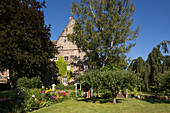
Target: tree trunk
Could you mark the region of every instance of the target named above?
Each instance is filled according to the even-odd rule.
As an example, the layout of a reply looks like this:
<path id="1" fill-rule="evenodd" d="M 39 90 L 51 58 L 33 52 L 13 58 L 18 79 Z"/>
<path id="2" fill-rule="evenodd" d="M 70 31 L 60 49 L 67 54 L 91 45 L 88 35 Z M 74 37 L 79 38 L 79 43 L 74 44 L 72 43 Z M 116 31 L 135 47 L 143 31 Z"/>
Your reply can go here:
<path id="1" fill-rule="evenodd" d="M 12 71 L 10 67 L 9 71 L 10 83 L 11 88 L 13 89 L 14 87 L 14 85 L 12 77 Z"/>
<path id="2" fill-rule="evenodd" d="M 116 100 L 116 94 L 114 92 L 114 86 L 112 84 L 112 92 L 113 100 L 113 104 L 117 103 Z"/>
<path id="3" fill-rule="evenodd" d="M 118 103 L 116 101 L 116 97 L 113 97 L 113 104 Z"/>
<path id="4" fill-rule="evenodd" d="M 12 69 L 10 67 L 9 71 L 10 83 L 11 88 L 13 89 L 17 88 L 16 87 L 17 80 L 16 82 L 17 79 L 15 79 L 14 74 Z"/>

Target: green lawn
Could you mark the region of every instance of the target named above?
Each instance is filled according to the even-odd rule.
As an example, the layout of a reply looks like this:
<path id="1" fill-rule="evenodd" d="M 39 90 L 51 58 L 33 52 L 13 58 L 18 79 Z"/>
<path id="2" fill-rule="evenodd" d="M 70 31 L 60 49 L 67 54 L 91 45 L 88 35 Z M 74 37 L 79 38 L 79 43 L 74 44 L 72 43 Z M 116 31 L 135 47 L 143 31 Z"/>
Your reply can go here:
<path id="1" fill-rule="evenodd" d="M 105 101 L 102 99 L 97 99 L 96 101 L 85 99 L 79 99 L 77 100 L 72 99 L 56 104 L 49 107 L 43 108 L 32 112 L 35 113 L 170 113 L 170 102 L 166 101 L 158 101 L 154 100 L 150 101 L 134 99 L 118 99 L 117 98 L 118 102 L 117 104 L 113 104 L 107 101 Z"/>

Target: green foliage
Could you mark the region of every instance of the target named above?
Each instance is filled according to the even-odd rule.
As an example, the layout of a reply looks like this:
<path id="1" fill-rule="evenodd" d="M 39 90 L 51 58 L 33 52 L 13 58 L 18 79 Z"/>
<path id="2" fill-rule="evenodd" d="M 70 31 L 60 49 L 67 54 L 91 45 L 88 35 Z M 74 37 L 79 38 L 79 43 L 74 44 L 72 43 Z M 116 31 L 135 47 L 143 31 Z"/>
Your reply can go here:
<path id="1" fill-rule="evenodd" d="M 168 43 L 170 46 L 170 41 L 166 40 L 163 41 L 156 46 L 160 49 L 161 46 L 161 50 L 162 49 L 164 53 L 169 53 L 168 47 Z"/>
<path id="2" fill-rule="evenodd" d="M 169 88 L 170 68 L 170 59 L 169 55 L 163 56 L 160 50 L 160 46 L 162 46 L 162 50 L 163 48 L 165 53 L 169 52 L 168 51 L 167 48 L 167 44 L 164 43 L 170 43 L 168 42 L 164 42 L 164 41 L 158 45 L 157 44 L 157 49 L 155 46 L 153 49 L 149 55 L 148 54 L 148 59 L 145 61 L 140 57 L 137 58 L 132 61 L 129 67 L 130 70 L 134 70 L 137 74 L 137 75 L 140 79 L 139 78 L 140 83 L 138 87 L 139 89 L 143 91 L 147 91 L 147 92 L 151 90 L 155 95 L 169 95 L 170 87 Z"/>
<path id="3" fill-rule="evenodd" d="M 32 84 L 29 78 L 25 77 L 18 79 L 17 84 L 18 89 L 20 87 L 22 87 L 31 88 L 32 86 Z"/>
<path id="4" fill-rule="evenodd" d="M 60 76 L 64 77 L 64 76 L 67 72 L 67 66 L 68 62 L 64 61 L 62 56 L 60 57 L 59 58 L 57 62 L 56 61 L 56 65 L 58 68 L 58 72 Z"/>
<path id="5" fill-rule="evenodd" d="M 168 71 L 170 71 L 170 56 L 167 55 L 163 57 L 163 72 Z"/>
<path id="6" fill-rule="evenodd" d="M 82 0 L 78 3 L 74 1 L 72 4 L 72 13 L 76 15 L 77 19 L 74 26 L 73 33 L 68 35 L 69 39 L 74 42 L 77 46 L 86 52 L 86 56 L 88 59 L 87 61 L 90 67 L 95 65 L 104 67 L 106 65 L 116 63 L 120 65 L 127 66 L 126 59 L 125 61 L 126 55 L 124 54 L 131 50 L 129 49 L 135 45 L 134 40 L 138 37 L 139 31 L 139 27 L 135 29 L 130 29 L 133 24 L 133 16 L 135 8 L 134 7 L 134 3 L 133 3 L 129 0 L 118 1 L 116 0 Z"/>
<path id="7" fill-rule="evenodd" d="M 19 78 L 17 82 L 17 87 L 20 88 L 22 87 L 27 88 L 41 88 L 42 86 L 42 82 L 40 77 L 33 77 L 30 79 L 26 77 L 22 77 L 24 78 Z"/>
<path id="8" fill-rule="evenodd" d="M 45 25 L 44 18 L 44 13 L 42 10 L 43 7 L 45 7 L 45 2 L 41 3 L 36 0 L 11 0 L 13 1 L 5 0 L 1 0 L 0 3 L 0 21 L 0 30 L 0 62 L 1 68 L 5 69 L 9 69 L 10 73 L 10 79 L 13 83 L 13 85 L 17 81 L 13 80 L 13 76 L 20 78 L 24 76 L 29 78 L 37 76 L 43 76 L 45 71 L 53 69 L 50 60 L 56 52 L 56 50 L 54 46 L 50 40 L 50 26 Z"/>
<path id="9" fill-rule="evenodd" d="M 117 69 L 115 70 L 92 70 L 88 71 L 78 79 L 81 81 L 85 81 L 85 83 L 91 86 L 94 90 L 95 91 L 104 91 L 108 90 L 112 92 L 112 96 L 115 97 L 119 91 L 120 90 L 124 88 L 132 89 L 138 85 L 138 78 L 134 72 L 123 70 Z"/>
<path id="10" fill-rule="evenodd" d="M 109 91 L 105 91 L 104 94 L 103 92 L 101 97 L 106 99 L 112 97 L 113 96 L 111 92 Z"/>
<path id="11" fill-rule="evenodd" d="M 21 104 L 23 97 L 22 99 L 20 95 L 18 95 L 19 90 L 9 90 L 7 91 L 1 92 L 0 95 L 0 113 L 8 113 L 10 110 L 10 112 L 14 112 L 15 113 L 15 112 L 20 113 L 22 112 L 22 109 L 20 109 L 22 106 L 22 102 Z"/>
<path id="12" fill-rule="evenodd" d="M 32 88 L 41 88 L 42 86 L 43 85 L 40 77 L 32 77 L 30 81 L 31 81 L 32 85 Z"/>
<path id="13" fill-rule="evenodd" d="M 70 85 L 66 86 L 57 86 L 55 87 L 57 91 L 58 90 L 75 90 L 75 86 L 73 85 Z"/>
<path id="14" fill-rule="evenodd" d="M 67 75 L 67 81 L 69 81 L 70 80 L 72 75 L 72 71 L 71 70 L 67 71 L 67 68 L 68 62 L 64 61 L 62 56 L 60 57 L 59 57 L 58 61 L 56 63 L 58 74 L 63 77 L 65 76 L 63 75 Z"/>
<path id="15" fill-rule="evenodd" d="M 138 58 L 133 60 L 130 65 L 129 68 L 131 70 L 135 71 L 136 74 L 137 72 L 137 74 L 140 79 L 139 78 L 140 82 L 140 86 L 138 88 L 143 91 L 148 91 L 149 89 L 149 78 L 150 72 L 149 74 L 150 70 L 150 65 L 143 60 L 142 57 L 138 57 Z"/>
<path id="16" fill-rule="evenodd" d="M 23 89 L 17 90 L 19 89 L 14 90 L 10 90 L 5 92 L 1 92 L 0 95 L 0 113 L 7 113 L 11 112 L 16 113 L 27 113 L 27 112 L 35 110 L 40 108 L 49 106 L 55 103 L 61 102 L 67 99 L 66 94 L 67 93 L 62 91 L 52 92 L 52 89 L 47 90 L 49 89 L 44 90 L 35 88 L 33 89 L 21 88 Z"/>
<path id="17" fill-rule="evenodd" d="M 70 92 L 70 96 L 71 98 L 75 98 L 76 96 L 75 97 L 75 92 Z"/>
<path id="18" fill-rule="evenodd" d="M 72 71 L 70 70 L 68 71 L 67 72 L 67 81 L 69 81 L 71 79 L 72 75 Z"/>
<path id="19" fill-rule="evenodd" d="M 168 72 L 160 73 L 158 75 L 154 76 L 155 85 L 151 86 L 151 87 L 153 91 L 156 95 L 166 95 L 170 94 L 170 83 L 169 85 L 170 81 L 170 71 L 166 71 Z"/>

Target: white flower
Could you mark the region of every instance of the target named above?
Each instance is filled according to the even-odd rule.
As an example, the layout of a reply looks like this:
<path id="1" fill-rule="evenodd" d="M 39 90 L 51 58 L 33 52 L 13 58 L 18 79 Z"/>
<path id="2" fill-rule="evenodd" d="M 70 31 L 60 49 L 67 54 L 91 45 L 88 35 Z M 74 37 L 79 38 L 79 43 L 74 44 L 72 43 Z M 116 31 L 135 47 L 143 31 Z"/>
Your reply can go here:
<path id="1" fill-rule="evenodd" d="M 37 100 L 36 97 L 35 100 Z"/>
<path id="2" fill-rule="evenodd" d="M 34 93 L 32 96 L 33 97 L 35 97 Z"/>

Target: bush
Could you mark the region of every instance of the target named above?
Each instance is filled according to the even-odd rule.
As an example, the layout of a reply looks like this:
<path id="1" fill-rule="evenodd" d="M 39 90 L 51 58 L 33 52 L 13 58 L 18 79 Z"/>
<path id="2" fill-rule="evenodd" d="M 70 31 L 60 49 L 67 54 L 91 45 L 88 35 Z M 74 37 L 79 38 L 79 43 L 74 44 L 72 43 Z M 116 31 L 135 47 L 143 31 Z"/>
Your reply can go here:
<path id="1" fill-rule="evenodd" d="M 32 79 L 31 77 L 32 88 L 41 88 L 42 86 L 43 85 L 40 77 L 33 77 Z"/>
<path id="2" fill-rule="evenodd" d="M 27 88 L 41 88 L 42 84 L 41 78 L 39 77 L 33 77 L 30 79 L 26 77 L 22 77 L 24 78 L 19 78 L 17 82 L 17 87 L 20 88 L 22 87 Z"/>
<path id="3" fill-rule="evenodd" d="M 104 99 L 108 98 L 111 98 L 112 96 L 112 95 L 111 91 L 106 91 L 102 94 L 102 98 L 106 98 Z"/>
<path id="4" fill-rule="evenodd" d="M 70 97 L 75 98 L 75 92 L 70 92 Z"/>
<path id="5" fill-rule="evenodd" d="M 21 77 L 23 78 L 19 78 L 17 81 L 17 87 L 20 88 L 18 87 L 22 88 L 20 87 L 31 88 L 32 86 L 32 84 L 30 79 L 26 77 Z"/>
<path id="6" fill-rule="evenodd" d="M 67 86 L 57 86 L 54 88 L 61 90 L 75 90 L 75 86 L 73 85 L 69 85 Z"/>

